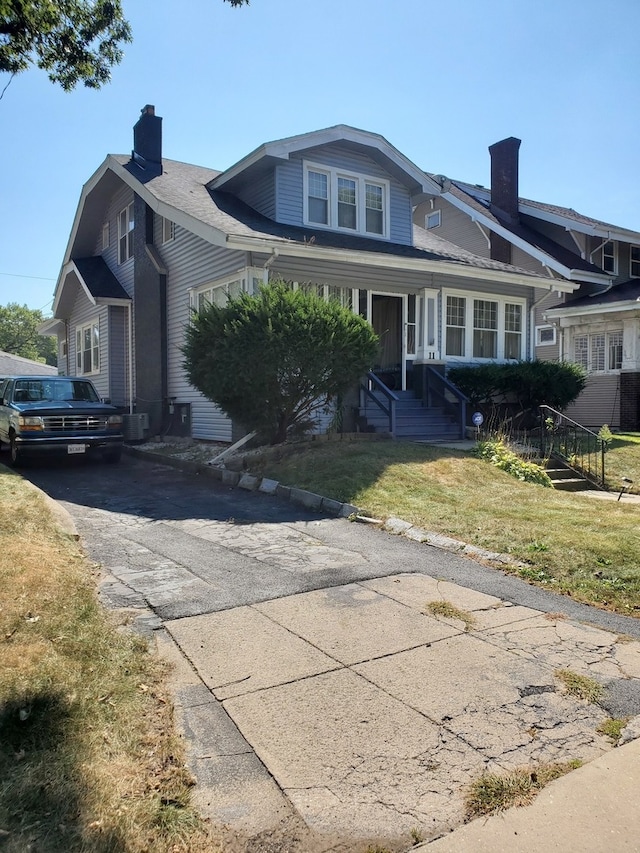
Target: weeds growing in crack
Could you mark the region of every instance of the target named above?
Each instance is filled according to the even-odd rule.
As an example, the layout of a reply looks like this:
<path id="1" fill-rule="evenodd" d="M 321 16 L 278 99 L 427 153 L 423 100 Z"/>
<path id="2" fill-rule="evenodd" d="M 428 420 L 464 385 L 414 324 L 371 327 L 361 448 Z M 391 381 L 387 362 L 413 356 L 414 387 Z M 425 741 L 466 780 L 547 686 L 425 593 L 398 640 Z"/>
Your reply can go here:
<path id="1" fill-rule="evenodd" d="M 581 766 L 582 762 L 576 759 L 568 762 L 543 764 L 533 767 L 518 768 L 506 774 L 485 773 L 469 785 L 465 798 L 465 812 L 467 819 L 499 812 L 508 808 L 527 805 L 534 799 L 538 792 L 550 782 Z"/>
<path id="2" fill-rule="evenodd" d="M 560 669 L 555 671 L 555 675 L 563 684 L 566 690 L 569 694 L 585 700 L 591 703 L 596 703 L 602 694 L 603 689 L 602 685 L 590 677 L 579 674 L 567 669 Z"/>
<path id="3" fill-rule="evenodd" d="M 445 618 L 458 620 L 463 622 L 465 626 L 465 633 L 476 625 L 476 620 L 473 614 L 458 608 L 449 602 L 441 600 L 439 601 L 432 601 L 427 603 L 426 608 L 431 615 L 438 616 Z"/>
<path id="4" fill-rule="evenodd" d="M 601 734 L 611 739 L 614 744 L 617 744 L 621 737 L 622 731 L 629 721 L 628 717 L 623 718 L 610 718 L 605 720 L 597 727 L 596 731 Z"/>

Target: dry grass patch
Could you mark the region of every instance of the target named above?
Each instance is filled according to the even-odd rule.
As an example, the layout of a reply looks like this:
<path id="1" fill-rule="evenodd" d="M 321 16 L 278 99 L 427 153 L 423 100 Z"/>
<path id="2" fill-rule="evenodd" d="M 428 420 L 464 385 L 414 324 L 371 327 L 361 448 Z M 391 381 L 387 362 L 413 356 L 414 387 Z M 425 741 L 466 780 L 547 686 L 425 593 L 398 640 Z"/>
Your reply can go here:
<path id="1" fill-rule="evenodd" d="M 590 703 L 596 703 L 601 696 L 603 691 L 602 685 L 592 678 L 579 674 L 567 669 L 560 669 L 555 671 L 555 675 L 563 684 L 567 693 Z"/>
<path id="2" fill-rule="evenodd" d="M 263 460 L 253 472 L 358 506 L 365 514 L 378 518 L 398 517 L 418 526 L 488 550 L 508 554 L 525 566 L 508 568 L 527 580 L 584 601 L 631 615 L 640 615 L 640 532 L 637 506 L 611 501 L 592 501 L 580 495 L 563 493 L 519 481 L 470 454 L 440 447 L 397 442 L 343 442 L 300 442 L 295 455 Z"/>
<path id="3" fill-rule="evenodd" d="M 140 637 L 119 631 L 95 599 L 95 578 L 77 543 L 57 530 L 42 496 L 17 476 L 0 467 L 0 582 L 3 592 L 0 610 L 0 824 L 3 853 L 37 850 L 46 853 L 74 853 L 78 851 L 136 853 L 153 850 L 162 853 L 201 853 L 217 850 L 206 826 L 189 804 L 192 780 L 184 765 L 183 744 L 174 731 L 171 703 L 165 689 L 163 666 Z"/>
<path id="4" fill-rule="evenodd" d="M 543 764 L 533 767 L 518 768 L 506 774 L 485 773 L 470 785 L 465 796 L 465 808 L 467 820 L 483 815 L 494 814 L 509 808 L 524 806 L 531 803 L 540 790 L 552 781 L 581 766 L 581 761 L 573 760 L 568 762 Z"/>
<path id="5" fill-rule="evenodd" d="M 470 613 L 457 607 L 449 602 L 442 600 L 436 601 L 428 602 L 426 608 L 429 613 L 435 616 L 440 616 L 447 619 L 456 620 L 463 622 L 465 627 L 464 629 L 466 633 L 476 625 L 476 618 Z"/>

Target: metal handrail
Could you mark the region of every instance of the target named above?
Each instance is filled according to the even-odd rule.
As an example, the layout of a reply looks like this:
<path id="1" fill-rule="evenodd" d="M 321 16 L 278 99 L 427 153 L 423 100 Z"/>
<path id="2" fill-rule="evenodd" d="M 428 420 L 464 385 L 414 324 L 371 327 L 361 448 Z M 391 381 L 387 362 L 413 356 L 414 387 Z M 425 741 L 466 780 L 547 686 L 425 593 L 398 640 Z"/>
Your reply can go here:
<path id="1" fill-rule="evenodd" d="M 440 399 L 446 410 L 453 418 L 459 422 L 460 432 L 460 437 L 464 439 L 466 428 L 466 406 L 469 400 L 457 387 L 440 372 L 428 364 L 424 372 L 423 401 L 426 406 L 432 406 L 434 394 Z M 457 400 L 457 404 L 447 398 L 446 391 L 450 392 Z M 435 387 L 434 379 L 443 386 L 443 391 Z"/>
<path id="2" fill-rule="evenodd" d="M 399 399 L 397 395 L 382 382 L 376 374 L 372 372 L 367 372 L 366 381 L 361 383 L 360 388 L 366 398 L 370 399 L 383 413 L 387 415 L 389 422 L 389 431 L 393 437 L 396 431 L 396 404 Z M 371 386 L 373 386 L 386 397 L 389 405 L 385 405 L 383 401 L 373 393 Z"/>
<path id="3" fill-rule="evenodd" d="M 598 434 L 587 428 L 558 411 L 543 404 L 540 408 L 540 452 L 543 457 L 555 457 L 560 459 L 568 466 L 599 487 L 605 489 L 605 462 L 606 442 L 601 439 Z"/>

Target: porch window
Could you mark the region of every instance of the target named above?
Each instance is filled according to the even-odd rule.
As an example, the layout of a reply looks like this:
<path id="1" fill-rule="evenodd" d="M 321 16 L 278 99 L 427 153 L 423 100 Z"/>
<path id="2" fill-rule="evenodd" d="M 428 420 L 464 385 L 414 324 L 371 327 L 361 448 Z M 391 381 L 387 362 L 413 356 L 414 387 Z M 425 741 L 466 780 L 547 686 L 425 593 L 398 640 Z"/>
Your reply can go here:
<path id="1" fill-rule="evenodd" d="M 240 296 L 242 292 L 256 293 L 263 281 L 263 272 L 260 268 L 248 267 L 237 272 L 232 276 L 216 280 L 189 291 L 190 306 L 196 311 L 200 311 L 209 303 L 224 307 L 230 299 L 234 299 Z"/>
<path id="2" fill-rule="evenodd" d="M 505 303 L 505 328 L 504 357 L 507 359 L 520 359 L 522 351 L 522 305 L 515 303 Z"/>
<path id="3" fill-rule="evenodd" d="M 464 356 L 465 352 L 465 327 L 466 299 L 463 297 L 451 296 L 447 296 L 446 309 L 446 344 L 445 349 L 446 355 L 457 356 Z"/>
<path id="4" fill-rule="evenodd" d="M 474 300 L 473 358 L 484 358 L 493 359 L 497 358 L 497 336 L 498 306 L 497 302 L 481 300 Z"/>
<path id="5" fill-rule="evenodd" d="M 133 256 L 133 240 L 134 218 L 134 205 L 132 202 L 118 214 L 118 263 L 122 264 Z"/>
<path id="6" fill-rule="evenodd" d="M 600 332 L 592 334 L 579 334 L 574 339 L 574 361 L 581 365 L 587 372 L 603 372 L 620 370 L 622 366 L 623 352 L 623 330 L 613 330 L 608 332 Z"/>
<path id="7" fill-rule="evenodd" d="M 99 360 L 99 323 L 96 321 L 90 324 L 76 328 L 76 371 L 78 375 L 92 374 L 99 372 L 100 367 Z"/>
<path id="8" fill-rule="evenodd" d="M 524 357 L 525 343 L 525 314 L 526 302 L 522 300 L 498 298 L 488 294 L 444 293 L 443 319 L 445 350 L 445 356 L 469 360 L 517 360 Z"/>

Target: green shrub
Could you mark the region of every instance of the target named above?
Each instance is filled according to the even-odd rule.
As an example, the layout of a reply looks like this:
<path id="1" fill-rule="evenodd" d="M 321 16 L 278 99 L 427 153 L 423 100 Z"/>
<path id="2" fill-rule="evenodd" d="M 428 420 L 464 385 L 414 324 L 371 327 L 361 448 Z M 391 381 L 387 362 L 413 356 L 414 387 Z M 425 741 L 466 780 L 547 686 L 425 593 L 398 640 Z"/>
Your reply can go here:
<path id="1" fill-rule="evenodd" d="M 479 457 L 489 462 L 498 468 L 524 482 L 534 483 L 546 487 L 552 487 L 552 483 L 546 472 L 541 466 L 523 459 L 510 449 L 503 439 L 491 439 L 479 442 L 476 452 Z"/>

